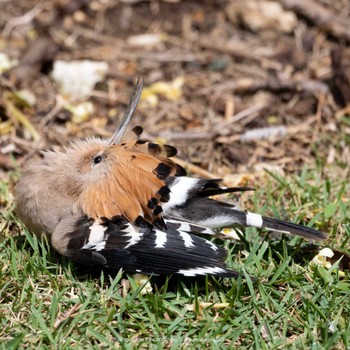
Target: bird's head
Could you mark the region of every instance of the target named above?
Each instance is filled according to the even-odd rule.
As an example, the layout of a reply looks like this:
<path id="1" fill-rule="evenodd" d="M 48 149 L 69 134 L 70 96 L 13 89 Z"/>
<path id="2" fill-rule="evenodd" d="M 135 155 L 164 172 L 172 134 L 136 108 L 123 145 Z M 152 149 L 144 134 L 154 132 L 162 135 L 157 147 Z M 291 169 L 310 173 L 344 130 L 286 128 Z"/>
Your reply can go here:
<path id="1" fill-rule="evenodd" d="M 72 169 L 77 176 L 80 177 L 82 181 L 86 182 L 97 181 L 108 172 L 108 166 L 111 162 L 108 150 L 109 146 L 106 141 L 96 138 L 89 138 L 85 140 L 72 143 L 70 147 L 66 149 L 67 162 L 71 164 Z"/>

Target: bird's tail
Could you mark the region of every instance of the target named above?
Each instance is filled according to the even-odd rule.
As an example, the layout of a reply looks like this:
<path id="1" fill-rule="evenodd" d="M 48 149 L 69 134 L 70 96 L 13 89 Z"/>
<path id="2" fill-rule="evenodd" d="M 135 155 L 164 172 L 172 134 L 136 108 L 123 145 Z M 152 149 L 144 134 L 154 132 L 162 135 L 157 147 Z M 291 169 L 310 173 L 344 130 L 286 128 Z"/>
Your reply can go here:
<path id="1" fill-rule="evenodd" d="M 307 239 L 318 240 L 322 240 L 326 238 L 326 234 L 322 232 L 312 228 L 305 226 L 274 218 L 263 216 L 259 214 L 248 212 L 243 212 L 232 208 L 232 214 L 234 218 L 240 217 L 242 222 L 241 224 L 244 226 L 251 227 L 262 228 L 283 233 L 302 236 Z"/>
<path id="2" fill-rule="evenodd" d="M 173 211 L 174 214 L 181 213 L 181 218 L 202 226 L 207 227 L 213 230 L 228 227 L 253 227 L 271 230 L 289 234 L 302 236 L 306 239 L 318 240 L 322 240 L 326 238 L 326 234 L 313 228 L 269 217 L 254 213 L 238 210 L 235 206 L 207 198 L 197 198 L 186 203 L 183 207 L 178 209 L 176 213 Z"/>

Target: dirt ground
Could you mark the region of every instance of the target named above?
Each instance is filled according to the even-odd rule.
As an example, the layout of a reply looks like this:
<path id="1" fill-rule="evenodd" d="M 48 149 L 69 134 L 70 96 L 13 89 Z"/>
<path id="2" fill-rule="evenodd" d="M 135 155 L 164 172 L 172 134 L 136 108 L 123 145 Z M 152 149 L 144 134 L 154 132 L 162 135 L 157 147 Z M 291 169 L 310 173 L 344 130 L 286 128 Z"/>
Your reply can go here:
<path id="1" fill-rule="evenodd" d="M 350 127 L 349 111 L 350 95 L 350 4 L 348 0 L 284 0 L 276 1 L 254 0 L 244 1 L 140 0 L 100 1 L 74 0 L 39 1 L 27 0 L 1 0 L 0 5 L 0 51 L 16 64 L 8 71 L 3 70 L 0 81 L 0 176 L 4 177 L 8 171 L 14 169 L 13 156 L 19 166 L 41 148 L 56 148 L 66 144 L 68 140 L 89 135 L 107 136 L 117 126 L 125 108 L 137 77 L 143 76 L 149 97 L 141 100 L 131 125 L 142 124 L 147 136 L 175 145 L 179 149 L 178 158 L 189 162 L 190 172 L 209 177 L 224 177 L 233 174 L 259 173 L 264 168 L 285 173 L 298 171 L 304 164 L 314 168 L 316 163 L 337 165 L 344 169 L 350 161 L 349 141 Z M 89 98 L 95 111 L 84 118 L 75 118 L 67 106 L 67 96 L 62 96 L 58 85 L 52 77 L 52 67 L 57 60 L 71 61 L 82 59 L 107 62 L 108 69 L 103 79 L 96 85 Z M 19 98 L 18 90 L 23 90 L 30 98 Z M 157 82 L 165 83 L 159 89 Z"/>

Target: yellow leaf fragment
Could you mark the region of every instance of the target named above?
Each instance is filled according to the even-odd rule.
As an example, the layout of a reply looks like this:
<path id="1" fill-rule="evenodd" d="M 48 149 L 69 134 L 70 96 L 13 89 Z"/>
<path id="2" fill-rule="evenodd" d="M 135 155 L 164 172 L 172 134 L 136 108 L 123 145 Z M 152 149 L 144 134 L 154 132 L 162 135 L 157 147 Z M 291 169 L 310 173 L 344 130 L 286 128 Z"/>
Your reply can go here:
<path id="1" fill-rule="evenodd" d="M 0 74 L 1 74 L 7 71 L 18 64 L 18 60 L 14 59 L 12 59 L 6 54 L 2 52 L 0 52 Z"/>
<path id="2" fill-rule="evenodd" d="M 90 116 L 94 111 L 94 107 L 92 103 L 88 101 L 86 101 L 74 105 L 72 104 L 68 104 L 64 107 L 72 113 L 72 122 L 76 124 L 79 124 L 84 122 L 88 120 Z"/>
<path id="3" fill-rule="evenodd" d="M 14 122 L 19 122 L 24 128 L 28 130 L 32 137 L 35 141 L 39 141 L 40 139 L 40 135 L 34 126 L 25 115 L 25 114 L 20 111 L 15 105 L 15 104 L 10 101 L 9 96 L 5 96 L 4 99 L 5 109 L 6 107 L 7 112 L 11 118 Z"/>
<path id="4" fill-rule="evenodd" d="M 240 240 L 240 238 L 238 234 L 237 233 L 237 229 L 229 228 L 225 228 L 220 231 L 220 232 L 226 236 L 228 237 L 236 240 Z"/>
<path id="5" fill-rule="evenodd" d="M 160 81 L 153 84 L 148 87 L 144 87 L 141 97 L 141 99 L 153 106 L 158 103 L 158 95 L 163 96 L 167 99 L 173 101 L 179 99 L 182 95 L 182 87 L 184 83 L 184 77 L 179 77 L 170 82 L 166 82 Z"/>
<path id="6" fill-rule="evenodd" d="M 149 280 L 149 276 L 148 276 L 141 274 L 137 273 L 139 274 L 134 274 L 133 277 L 137 286 L 140 287 L 144 286 L 140 292 L 142 295 L 149 294 L 151 293 L 153 289 L 151 285 Z"/>
<path id="7" fill-rule="evenodd" d="M 332 258 L 334 255 L 333 251 L 329 248 L 326 247 L 319 251 L 319 253 L 312 259 L 311 264 L 313 264 L 324 267 L 324 268 L 329 269 L 332 267 L 332 263 L 326 259 L 328 258 Z M 345 276 L 345 274 L 343 271 L 339 270 L 339 276 Z"/>
<path id="8" fill-rule="evenodd" d="M 0 123 L 0 135 L 4 135 L 10 133 L 13 127 L 13 124 L 11 120 L 7 120 L 5 121 Z"/>

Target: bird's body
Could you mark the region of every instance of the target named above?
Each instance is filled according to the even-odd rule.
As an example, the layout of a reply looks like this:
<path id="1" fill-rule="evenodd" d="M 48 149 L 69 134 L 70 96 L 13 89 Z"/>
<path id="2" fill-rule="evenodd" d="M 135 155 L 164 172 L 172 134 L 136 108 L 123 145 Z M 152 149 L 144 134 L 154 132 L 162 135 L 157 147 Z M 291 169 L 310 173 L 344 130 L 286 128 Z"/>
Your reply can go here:
<path id="1" fill-rule="evenodd" d="M 132 135 L 124 135 L 126 126 L 134 110 L 141 91 L 140 86 L 131 102 L 125 120 L 109 141 L 93 138 L 73 143 L 64 152 L 44 152 L 42 159 L 30 162 L 16 187 L 17 215 L 29 229 L 37 234 L 46 233 L 57 251 L 77 262 L 88 265 L 102 265 L 117 269 L 122 268 L 128 272 L 150 274 L 178 274 L 187 276 L 214 275 L 232 277 L 238 274 L 226 267 L 224 250 L 198 234 L 213 235 L 218 228 L 238 225 L 260 227 L 300 235 L 306 238 L 317 240 L 325 238 L 323 233 L 310 228 L 237 210 L 234 206 L 208 198 L 212 195 L 247 190 L 251 188 L 223 188 L 218 180 L 197 179 L 186 176 L 185 170 L 169 159 L 176 154 L 176 148 L 144 141 L 140 139 L 142 127 L 134 127 Z"/>

